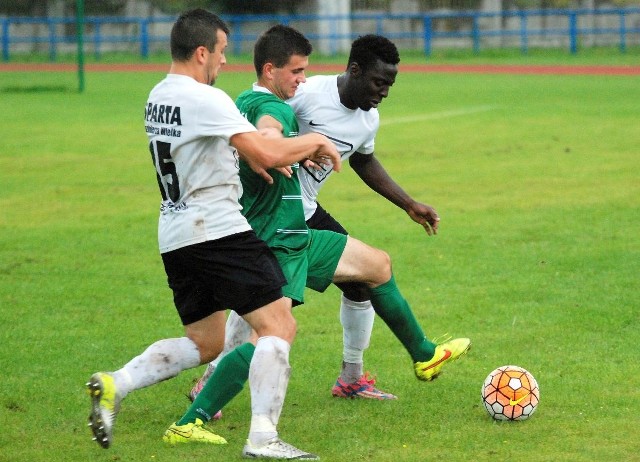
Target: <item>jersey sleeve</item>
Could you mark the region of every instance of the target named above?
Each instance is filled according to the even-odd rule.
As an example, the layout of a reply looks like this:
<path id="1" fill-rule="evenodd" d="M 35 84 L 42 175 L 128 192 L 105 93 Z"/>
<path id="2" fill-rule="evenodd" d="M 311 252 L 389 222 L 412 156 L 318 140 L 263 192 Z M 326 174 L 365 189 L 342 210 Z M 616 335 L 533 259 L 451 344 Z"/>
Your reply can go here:
<path id="1" fill-rule="evenodd" d="M 375 139 L 379 126 L 379 115 L 376 109 L 376 112 L 372 113 L 374 117 L 373 127 L 367 139 L 354 151 L 363 154 L 373 154 L 375 146 Z M 372 108 L 371 111 L 375 111 Z"/>
<path id="2" fill-rule="evenodd" d="M 255 118 L 256 122 L 262 117 L 267 115 L 272 117 L 279 121 L 286 130 L 295 122 L 295 117 L 290 109 L 286 104 L 282 102 L 271 101 L 261 104 L 256 110 Z M 285 132 L 285 136 L 289 136 L 289 134 Z"/>

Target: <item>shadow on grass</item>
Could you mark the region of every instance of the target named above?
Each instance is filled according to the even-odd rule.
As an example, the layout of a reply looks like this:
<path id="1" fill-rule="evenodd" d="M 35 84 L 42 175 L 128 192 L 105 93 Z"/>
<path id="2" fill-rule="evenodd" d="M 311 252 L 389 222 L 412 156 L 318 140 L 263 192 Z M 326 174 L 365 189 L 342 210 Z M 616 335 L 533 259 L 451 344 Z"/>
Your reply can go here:
<path id="1" fill-rule="evenodd" d="M 0 88 L 0 93 L 64 93 L 75 92 L 78 90 L 73 90 L 65 86 L 61 85 L 33 85 L 29 86 L 9 86 Z"/>

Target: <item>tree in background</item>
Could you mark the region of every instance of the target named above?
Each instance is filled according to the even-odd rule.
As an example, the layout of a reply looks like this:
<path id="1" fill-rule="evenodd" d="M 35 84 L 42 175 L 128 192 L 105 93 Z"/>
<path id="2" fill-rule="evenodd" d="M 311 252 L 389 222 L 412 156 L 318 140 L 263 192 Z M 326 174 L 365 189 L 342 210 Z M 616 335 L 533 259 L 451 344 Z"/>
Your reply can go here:
<path id="1" fill-rule="evenodd" d="M 189 0 L 146 0 L 149 5 L 165 14 L 176 14 L 187 9 L 198 8 L 205 8 L 221 14 L 255 14 L 296 13 L 305 0 Z M 502 0 L 502 9 L 575 8 L 591 8 L 611 4 L 618 6 L 637 5 L 639 0 Z M 11 0 L 0 2 L 0 15 L 37 17 L 49 15 L 50 11 L 61 4 L 59 0 Z M 458 10 L 475 10 L 481 7 L 482 0 L 416 0 L 419 10 L 425 12 L 439 9 Z M 133 0 L 85 0 L 85 15 L 123 15 L 127 4 Z M 384 10 L 391 11 L 392 0 L 351 0 L 352 10 Z M 65 12 L 75 10 L 76 0 L 64 0 L 62 4 Z"/>
<path id="2" fill-rule="evenodd" d="M 219 14 L 254 14 L 295 13 L 297 8 L 305 0 L 281 0 L 277 1 L 269 0 L 253 0 L 249 1 L 245 0 L 148 0 L 149 4 L 166 14 L 177 14 L 188 9 L 199 8 L 204 8 Z"/>
<path id="3" fill-rule="evenodd" d="M 60 4 L 55 0 L 10 0 L 12 1 L 0 2 L 0 14 L 4 14 L 10 16 L 47 16 L 51 7 Z M 122 13 L 128 0 L 85 0 L 85 13 L 89 15 L 116 15 Z M 63 4 L 65 11 L 75 8 L 76 0 L 65 0 Z"/>
<path id="4" fill-rule="evenodd" d="M 218 7 L 220 12 L 234 14 L 256 14 L 295 13 L 302 0 L 282 0 L 278 1 L 268 0 L 255 0 L 251 1 L 241 0 L 219 0 L 210 2 L 212 6 Z"/>

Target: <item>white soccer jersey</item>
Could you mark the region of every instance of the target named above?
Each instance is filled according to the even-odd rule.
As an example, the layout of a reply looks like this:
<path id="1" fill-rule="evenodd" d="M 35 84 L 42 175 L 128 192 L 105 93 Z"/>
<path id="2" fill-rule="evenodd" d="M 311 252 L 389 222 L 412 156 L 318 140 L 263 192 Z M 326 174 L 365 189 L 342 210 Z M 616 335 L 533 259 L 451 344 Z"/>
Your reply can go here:
<path id="1" fill-rule="evenodd" d="M 359 109 L 351 110 L 340 103 L 337 85 L 337 75 L 330 76 L 318 75 L 309 78 L 302 84 L 298 88 L 295 96 L 287 101 L 295 111 L 299 124 L 299 130 L 300 134 L 312 132 L 322 133 L 334 142 L 343 161 L 347 160 L 353 153 L 370 154 L 374 152 L 374 141 L 379 125 L 379 114 L 376 108 L 366 111 Z M 297 171 L 301 185 L 306 219 L 310 218 L 316 210 L 316 200 L 320 189 L 334 170 L 325 166 L 321 171 L 302 167 Z"/>
<path id="2" fill-rule="evenodd" d="M 187 76 L 171 74 L 154 87 L 150 94 L 145 110 L 145 124 L 162 197 L 160 212 L 158 234 L 160 252 L 163 253 L 189 245 L 216 239 L 252 229 L 240 212 L 239 198 L 241 194 L 238 154 L 228 141 L 235 134 L 257 130 L 241 114 L 230 97 L 221 90 L 198 82 Z"/>

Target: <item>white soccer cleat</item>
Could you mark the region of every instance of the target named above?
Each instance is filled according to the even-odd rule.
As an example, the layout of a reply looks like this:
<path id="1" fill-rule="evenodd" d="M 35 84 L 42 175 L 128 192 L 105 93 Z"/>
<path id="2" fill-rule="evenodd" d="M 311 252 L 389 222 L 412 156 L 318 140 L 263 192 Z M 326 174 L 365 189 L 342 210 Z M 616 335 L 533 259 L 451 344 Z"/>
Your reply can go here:
<path id="1" fill-rule="evenodd" d="M 243 458 L 291 460 L 320 460 L 317 455 L 302 451 L 276 437 L 261 446 L 257 447 L 253 446 L 248 439 L 242 451 Z"/>

